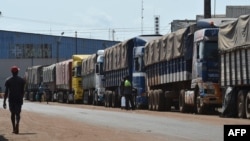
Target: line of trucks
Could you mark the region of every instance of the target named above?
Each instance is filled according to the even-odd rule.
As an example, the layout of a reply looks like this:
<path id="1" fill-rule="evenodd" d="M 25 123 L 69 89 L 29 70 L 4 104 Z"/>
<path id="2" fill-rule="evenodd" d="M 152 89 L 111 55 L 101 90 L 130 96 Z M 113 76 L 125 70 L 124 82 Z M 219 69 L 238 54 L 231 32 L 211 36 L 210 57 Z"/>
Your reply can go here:
<path id="1" fill-rule="evenodd" d="M 100 50 L 93 54 L 73 55 L 71 59 L 60 62 L 50 65 L 28 67 L 26 73 L 27 84 L 26 93 L 26 99 L 31 100 L 35 100 L 35 95 L 37 92 L 39 85 L 46 85 L 51 95 L 51 101 L 71 103 L 79 103 L 97 105 L 102 105 L 106 107 L 120 107 L 121 101 L 121 81 L 127 75 L 133 84 L 133 95 L 136 108 L 158 111 L 165 111 L 178 110 L 184 113 L 190 113 L 207 114 L 215 112 L 221 108 L 224 115 L 227 116 L 242 118 L 250 118 L 250 48 L 250 15 L 243 15 L 236 19 L 231 19 L 225 18 L 221 19 L 212 18 L 200 20 L 195 24 L 190 25 L 187 27 L 165 35 L 143 35 L 132 38 L 107 48 Z"/>

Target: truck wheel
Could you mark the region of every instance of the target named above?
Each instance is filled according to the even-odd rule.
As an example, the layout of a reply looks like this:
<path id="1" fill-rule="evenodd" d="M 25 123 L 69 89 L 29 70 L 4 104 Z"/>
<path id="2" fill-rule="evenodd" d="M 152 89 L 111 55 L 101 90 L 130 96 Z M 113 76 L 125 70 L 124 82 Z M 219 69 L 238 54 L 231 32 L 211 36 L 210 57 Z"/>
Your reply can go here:
<path id="1" fill-rule="evenodd" d="M 91 91 L 91 95 L 92 99 L 91 105 L 97 105 L 96 99 L 95 96 L 95 92 L 93 91 Z"/>
<path id="2" fill-rule="evenodd" d="M 108 103 L 107 105 L 108 101 L 108 93 L 109 92 L 105 91 L 104 100 L 104 106 L 107 107 L 108 107 Z"/>
<path id="3" fill-rule="evenodd" d="M 152 110 L 155 111 L 155 105 L 156 107 L 155 103 L 155 99 L 156 97 L 155 94 L 156 96 L 156 91 L 154 89 L 152 92 L 152 103 L 151 101 L 152 105 Z"/>
<path id="4" fill-rule="evenodd" d="M 197 107 L 197 113 L 200 114 L 204 114 L 205 112 L 205 108 L 203 104 L 201 104 L 201 102 L 200 97 L 197 97 L 196 106 L 197 104 L 196 109 Z"/>
<path id="5" fill-rule="evenodd" d="M 250 90 L 247 94 L 245 102 L 246 118 L 250 119 Z"/>
<path id="6" fill-rule="evenodd" d="M 149 93 L 148 102 L 148 109 L 151 110 L 152 110 L 152 99 L 153 101 L 152 96 L 152 91 L 150 89 Z"/>
<path id="7" fill-rule="evenodd" d="M 199 91 L 199 87 L 197 85 L 195 88 L 195 93 L 193 99 L 194 103 L 192 104 L 195 106 L 191 106 L 191 110 L 190 108 L 191 112 L 196 113 L 198 113 L 197 109 L 198 110 L 197 108 L 198 104 L 197 105 L 198 100 L 197 100 L 200 95 Z M 199 99 L 201 111 L 202 109 L 203 111 L 202 110 L 200 114 L 204 114 L 205 111 L 203 103 L 202 104 L 200 100 L 202 99 Z"/>
<path id="8" fill-rule="evenodd" d="M 158 111 L 159 109 L 159 92 L 160 91 L 156 90 L 154 92 L 154 107 L 155 111 Z"/>
<path id="9" fill-rule="evenodd" d="M 109 91 L 108 96 L 108 107 L 112 107 L 112 91 Z"/>
<path id="10" fill-rule="evenodd" d="M 158 107 L 159 105 L 158 110 L 160 111 L 164 111 L 165 109 L 165 99 L 163 93 L 163 92 L 160 88 L 159 93 L 159 98 L 158 102 L 159 100 L 159 104 Z"/>
<path id="11" fill-rule="evenodd" d="M 69 98 L 67 98 L 66 103 L 69 104 L 70 104 Z"/>
<path id="12" fill-rule="evenodd" d="M 165 94 L 165 110 L 167 111 L 171 111 L 172 101 L 171 96 L 170 95 L 171 91 L 166 91 Z"/>
<path id="13" fill-rule="evenodd" d="M 116 100 L 117 102 L 117 100 L 114 90 L 112 93 L 112 106 L 113 108 L 117 107 Z"/>
<path id="14" fill-rule="evenodd" d="M 238 117 L 241 118 L 245 118 L 246 117 L 245 108 L 245 103 L 246 91 L 240 90 L 238 93 L 237 103 Z"/>
<path id="15" fill-rule="evenodd" d="M 184 113 L 187 112 L 187 108 L 185 102 L 185 90 L 181 90 L 180 92 L 179 99 L 179 108 L 180 112 Z"/>

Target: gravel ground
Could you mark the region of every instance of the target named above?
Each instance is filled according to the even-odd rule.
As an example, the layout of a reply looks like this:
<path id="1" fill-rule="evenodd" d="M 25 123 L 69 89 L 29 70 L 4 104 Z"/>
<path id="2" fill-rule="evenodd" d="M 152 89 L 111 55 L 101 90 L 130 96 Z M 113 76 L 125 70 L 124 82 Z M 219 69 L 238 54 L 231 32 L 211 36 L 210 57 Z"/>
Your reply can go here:
<path id="1" fill-rule="evenodd" d="M 160 137 L 150 133 L 146 133 L 134 132 L 126 130 L 120 129 L 115 129 L 109 126 L 100 126 L 82 122 L 72 120 L 69 118 L 47 115 L 39 113 L 36 113 L 24 110 L 22 111 L 21 116 L 20 129 L 19 134 L 13 134 L 11 124 L 10 117 L 10 113 L 8 109 L 6 110 L 2 108 L 2 99 L 0 104 L 0 141 L 15 141 L 19 140 L 26 141 L 70 141 L 68 140 L 77 141 L 87 140 L 90 141 L 154 141 L 177 141 L 177 139 L 167 138 Z M 189 122 L 209 123 L 218 126 L 222 126 L 226 124 L 249 124 L 249 120 L 245 119 L 223 118 L 219 118 L 218 116 L 200 115 L 188 114 L 184 114 L 177 112 L 159 112 L 144 110 L 140 110 L 130 111 L 122 110 L 118 108 L 107 108 L 100 106 L 80 105 L 71 104 L 67 105 L 54 102 L 49 104 L 53 105 L 70 106 L 77 108 L 87 108 L 93 110 L 106 110 L 120 112 L 135 112 L 139 114 L 145 114 L 155 116 L 162 116 L 181 120 L 185 120 Z M 46 104 L 45 102 L 43 103 L 36 103 L 39 104 Z"/>

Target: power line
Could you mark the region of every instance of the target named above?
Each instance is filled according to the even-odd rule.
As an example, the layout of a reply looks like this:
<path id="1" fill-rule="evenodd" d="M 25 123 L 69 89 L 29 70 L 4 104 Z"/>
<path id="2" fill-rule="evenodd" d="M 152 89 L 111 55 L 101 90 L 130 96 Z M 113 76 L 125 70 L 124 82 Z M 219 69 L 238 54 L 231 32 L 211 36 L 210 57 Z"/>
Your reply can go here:
<path id="1" fill-rule="evenodd" d="M 98 34 L 107 33 L 107 37 L 111 28 L 112 29 L 115 30 L 115 35 L 118 36 L 125 36 L 129 34 L 135 34 L 139 35 L 140 33 L 143 34 L 140 28 L 141 27 L 129 27 L 123 28 L 125 27 L 105 28 L 92 28 L 94 27 L 88 28 L 83 28 L 83 26 L 79 25 L 75 25 L 67 24 L 59 22 L 49 21 L 36 20 L 32 19 L 22 18 L 14 17 L 4 16 L 0 14 L 1 18 L 4 18 L 12 20 L 16 20 L 20 21 L 37 23 L 42 24 L 47 24 L 51 26 L 52 25 L 60 26 L 64 26 L 67 28 L 63 28 L 63 31 L 69 34 L 72 34 L 73 37 L 76 30 L 75 28 L 81 28 L 76 31 L 80 34 L 90 34 L 91 36 L 94 35 L 95 37 L 100 36 L 96 34 Z M 54 32 L 62 32 L 62 29 L 57 29 L 58 27 L 57 28 L 46 30 L 34 29 L 27 31 L 30 32 L 38 32 L 42 34 L 46 34 Z M 154 28 L 155 27 L 143 27 L 143 31 L 146 33 L 150 33 L 153 34 Z M 169 28 L 167 27 L 160 27 L 163 28 Z M 71 27 L 69 28 L 66 27 Z"/>

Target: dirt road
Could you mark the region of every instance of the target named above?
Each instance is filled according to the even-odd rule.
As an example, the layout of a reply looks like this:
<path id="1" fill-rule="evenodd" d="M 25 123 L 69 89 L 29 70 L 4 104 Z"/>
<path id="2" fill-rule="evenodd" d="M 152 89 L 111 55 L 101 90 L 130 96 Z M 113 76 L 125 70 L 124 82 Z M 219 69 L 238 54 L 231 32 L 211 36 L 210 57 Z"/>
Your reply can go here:
<path id="1" fill-rule="evenodd" d="M 92 141 L 142 141 L 140 140 L 147 141 L 151 141 L 159 138 L 159 141 L 166 140 L 159 136 L 152 136 L 150 133 L 148 134 L 129 131 L 121 130 L 114 129 L 110 127 L 100 126 L 96 126 L 92 124 L 85 123 L 77 121 L 71 120 L 67 118 L 56 116 L 51 116 L 43 114 L 31 112 L 24 110 L 22 111 L 21 116 L 20 128 L 19 134 L 12 134 L 12 128 L 10 118 L 10 114 L 9 109 L 6 110 L 2 108 L 2 100 L 1 98 L 0 107 L 0 141 L 60 141 L 70 141 L 68 140 L 77 141 L 81 141 L 85 140 Z M 111 108 L 106 110 L 125 112 L 117 108 L 113 109 Z M 69 106 L 82 108 L 84 105 L 67 105 Z M 49 105 L 61 105 L 58 103 L 49 103 Z M 87 106 L 86 104 L 85 108 L 94 108 L 91 106 Z M 99 109 L 105 108 L 103 107 L 93 107 Z M 39 104 L 46 105 L 46 103 L 36 103 Z M 25 104 L 30 101 L 26 101 Z"/>
<path id="2" fill-rule="evenodd" d="M 0 141 L 16 141 L 20 140 L 25 141 L 70 141 L 68 140 L 77 141 L 87 140 L 90 141 L 131 141 L 140 141 L 138 140 L 151 141 L 155 138 L 149 135 L 122 131 L 103 127 L 99 127 L 69 120 L 69 119 L 57 117 L 53 117 L 40 114 L 23 111 L 22 114 L 22 119 L 20 125 L 20 133 L 17 135 L 12 133 L 10 118 L 10 114 L 8 110 L 5 110 L 1 108 L 0 111 L 1 114 L 0 119 L 1 124 L 0 129 Z"/>
<path id="3" fill-rule="evenodd" d="M 0 102 L 1 106 L 0 111 L 0 141 L 18 141 L 16 140 L 29 141 L 66 141 L 70 140 L 75 141 L 81 141 L 85 140 L 94 141 L 142 141 L 177 141 L 182 139 L 174 138 L 165 138 L 158 135 L 152 134 L 148 130 L 148 133 L 140 132 L 135 132 L 122 129 L 112 128 L 109 126 L 99 126 L 87 123 L 71 120 L 67 118 L 57 116 L 53 116 L 37 113 L 31 112 L 24 110 L 22 112 L 22 117 L 20 125 L 20 133 L 17 135 L 12 133 L 9 111 L 2 108 L 2 102 Z M 170 118 L 174 118 L 186 120 L 190 122 L 194 121 L 203 122 L 207 122 L 215 125 L 232 124 L 245 124 L 249 123 L 249 120 L 233 119 L 223 119 L 213 116 L 203 116 L 205 117 L 189 114 L 184 114 L 174 113 L 168 114 L 165 112 L 153 112 L 154 116 L 169 116 Z M 152 111 L 143 110 L 129 111 L 125 111 L 118 108 L 109 108 L 93 106 L 81 105 L 66 105 L 78 108 L 89 108 L 93 110 L 99 110 L 101 109 L 119 112 L 135 112 L 141 114 L 152 114 Z M 55 103 L 48 103 L 51 105 L 59 105 L 61 104 Z M 45 105 L 47 103 L 40 103 Z"/>

